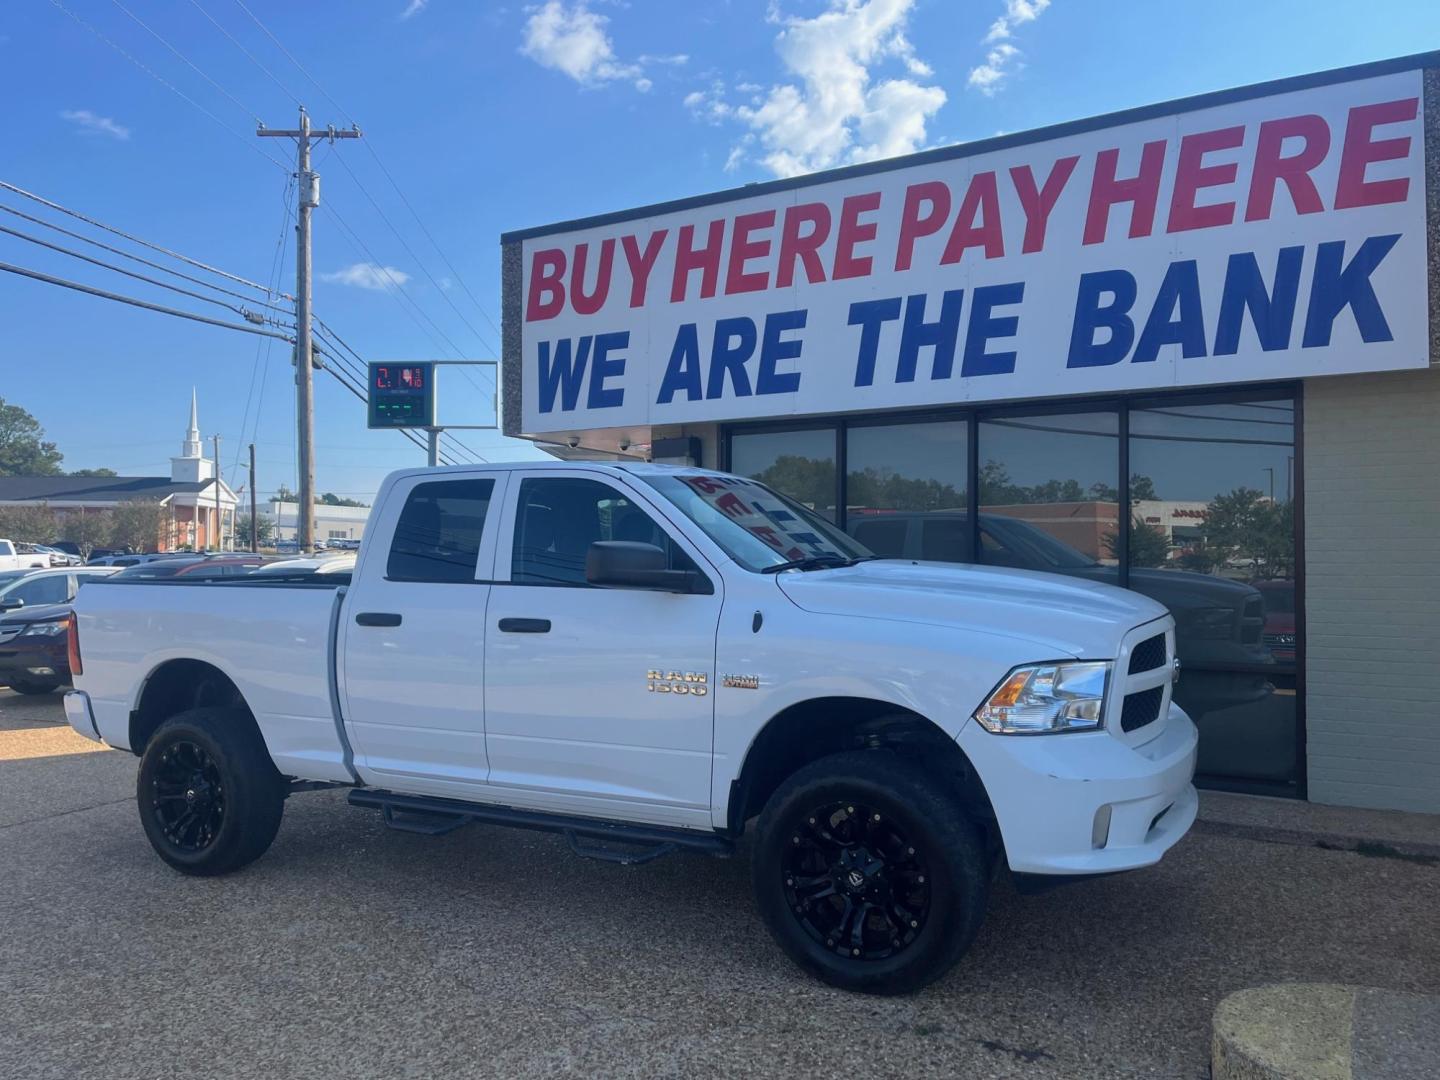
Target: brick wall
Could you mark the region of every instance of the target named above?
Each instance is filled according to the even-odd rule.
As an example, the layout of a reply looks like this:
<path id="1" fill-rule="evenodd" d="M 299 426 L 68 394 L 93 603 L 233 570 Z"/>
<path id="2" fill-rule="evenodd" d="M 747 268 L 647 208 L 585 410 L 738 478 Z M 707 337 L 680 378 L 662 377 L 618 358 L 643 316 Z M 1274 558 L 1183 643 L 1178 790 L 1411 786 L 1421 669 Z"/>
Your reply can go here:
<path id="1" fill-rule="evenodd" d="M 1305 387 L 1304 409 L 1308 771 L 1310 799 L 1317 802 L 1440 813 L 1440 578 L 1440 367 L 1414 372 L 1310 380 Z"/>

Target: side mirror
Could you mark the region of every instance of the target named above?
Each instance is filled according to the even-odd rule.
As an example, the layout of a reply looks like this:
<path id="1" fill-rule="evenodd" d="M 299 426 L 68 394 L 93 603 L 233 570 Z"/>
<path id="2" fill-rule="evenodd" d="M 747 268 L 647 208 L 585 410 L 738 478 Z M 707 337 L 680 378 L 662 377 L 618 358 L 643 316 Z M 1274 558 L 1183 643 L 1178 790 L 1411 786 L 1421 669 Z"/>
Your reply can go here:
<path id="1" fill-rule="evenodd" d="M 6 598 L 0 600 L 0 612 L 8 612 L 17 610 L 23 607 L 26 602 L 20 598 Z"/>
<path id="2" fill-rule="evenodd" d="M 698 592 L 701 577 L 693 571 L 669 569 L 666 553 L 654 544 L 625 541 L 596 541 L 589 546 L 586 562 L 586 579 L 589 584 L 604 587 L 632 588 L 682 593 Z"/>

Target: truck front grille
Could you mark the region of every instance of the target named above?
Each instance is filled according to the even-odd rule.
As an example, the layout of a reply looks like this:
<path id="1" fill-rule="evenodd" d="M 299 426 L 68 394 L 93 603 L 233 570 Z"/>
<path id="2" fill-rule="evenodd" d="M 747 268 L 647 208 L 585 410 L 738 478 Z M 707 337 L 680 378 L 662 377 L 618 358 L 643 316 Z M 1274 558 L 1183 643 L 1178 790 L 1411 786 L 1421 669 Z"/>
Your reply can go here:
<path id="1" fill-rule="evenodd" d="M 1149 689 L 1129 694 L 1124 698 L 1121 717 L 1121 727 L 1124 732 L 1131 732 L 1151 723 L 1159 718 L 1164 692 L 1163 686 L 1157 686 Z"/>
<path id="2" fill-rule="evenodd" d="M 1136 645 L 1130 655 L 1128 673 L 1132 675 L 1149 671 L 1162 667 L 1166 662 L 1166 644 L 1165 635 L 1161 633 L 1145 640 Z"/>

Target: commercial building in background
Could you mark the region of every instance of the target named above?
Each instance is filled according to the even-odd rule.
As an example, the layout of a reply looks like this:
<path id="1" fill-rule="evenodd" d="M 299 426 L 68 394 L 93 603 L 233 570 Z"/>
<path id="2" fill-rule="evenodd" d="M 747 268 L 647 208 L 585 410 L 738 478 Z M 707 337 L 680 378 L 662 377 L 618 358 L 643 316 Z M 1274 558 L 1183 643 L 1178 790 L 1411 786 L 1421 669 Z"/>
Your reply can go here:
<path id="1" fill-rule="evenodd" d="M 1227 91 L 956 147 L 508 234 L 502 238 L 504 433 L 569 447 L 692 462 L 760 478 L 822 512 L 881 555 L 1038 569 L 1128 587 L 1160 600 L 1174 613 L 1184 671 L 1176 696 L 1201 728 L 1200 779 L 1215 786 L 1346 804 L 1440 812 L 1440 707 L 1429 687 L 1440 637 L 1440 575 L 1433 552 L 1440 527 L 1440 288 L 1440 52 Z"/>
<path id="2" fill-rule="evenodd" d="M 361 540 L 371 509 L 367 506 L 354 507 L 338 506 L 316 503 L 314 535 L 318 543 L 329 540 Z M 294 542 L 298 537 L 298 502 L 271 499 L 266 512 L 274 524 L 274 537 L 276 541 Z"/>

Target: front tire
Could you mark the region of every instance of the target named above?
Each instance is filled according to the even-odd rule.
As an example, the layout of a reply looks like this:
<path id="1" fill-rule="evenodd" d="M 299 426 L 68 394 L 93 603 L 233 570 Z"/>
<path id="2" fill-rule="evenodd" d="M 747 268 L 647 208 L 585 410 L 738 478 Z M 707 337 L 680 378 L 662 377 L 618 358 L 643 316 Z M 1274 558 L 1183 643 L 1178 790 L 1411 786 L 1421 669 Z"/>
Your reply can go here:
<path id="1" fill-rule="evenodd" d="M 279 829 L 286 791 L 285 781 L 275 768 L 250 716 L 242 711 L 219 708 L 197 708 L 178 714 L 162 724 L 144 748 L 137 780 L 137 804 L 146 836 L 161 859 L 185 875 L 212 876 L 233 872 L 266 852 Z"/>
<path id="2" fill-rule="evenodd" d="M 983 920 L 988 894 L 987 864 L 980 834 L 952 792 L 923 769 L 884 749 L 835 754 L 809 764 L 784 781 L 770 798 L 759 820 L 752 862 L 752 880 L 759 911 L 778 944 L 800 966 L 827 983 L 848 990 L 877 994 L 901 994 L 919 989 L 947 972 L 968 949 Z"/>

